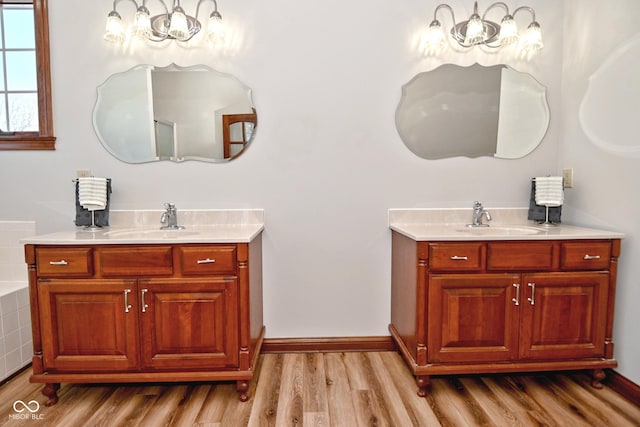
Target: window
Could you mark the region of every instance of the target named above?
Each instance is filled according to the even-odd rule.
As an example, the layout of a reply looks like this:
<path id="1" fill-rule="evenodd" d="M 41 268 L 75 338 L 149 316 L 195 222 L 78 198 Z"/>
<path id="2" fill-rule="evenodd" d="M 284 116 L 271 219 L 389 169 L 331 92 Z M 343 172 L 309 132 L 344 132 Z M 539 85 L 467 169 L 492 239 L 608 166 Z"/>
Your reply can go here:
<path id="1" fill-rule="evenodd" d="M 51 96 L 47 0 L 0 0 L 0 150 L 53 150 L 55 142 L 53 131 Z"/>

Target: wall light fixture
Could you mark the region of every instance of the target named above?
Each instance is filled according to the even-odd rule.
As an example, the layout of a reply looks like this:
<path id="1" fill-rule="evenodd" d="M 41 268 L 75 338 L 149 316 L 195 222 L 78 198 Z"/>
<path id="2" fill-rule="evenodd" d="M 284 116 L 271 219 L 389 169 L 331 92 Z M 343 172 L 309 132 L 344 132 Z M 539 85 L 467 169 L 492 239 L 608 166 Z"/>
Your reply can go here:
<path id="1" fill-rule="evenodd" d="M 140 5 L 134 0 L 113 0 L 113 10 L 108 14 L 104 39 L 114 43 L 123 43 L 129 33 L 137 37 L 155 42 L 159 42 L 169 39 L 185 42 L 191 39 L 202 30 L 202 25 L 198 19 L 200 8 L 203 3 L 210 1 L 214 4 L 214 9 L 209 16 L 207 27 L 207 35 L 210 41 L 214 41 L 224 35 L 221 15 L 218 11 L 217 0 L 198 0 L 194 15 L 188 15 L 182 7 L 179 0 L 173 0 L 170 9 L 164 0 L 142 0 Z M 117 12 L 116 7 L 122 1 L 134 3 L 136 10 L 132 27 L 126 30 L 123 24 L 121 15 Z M 157 4 L 161 9 L 159 14 L 152 15 L 147 7 L 147 3 Z"/>
<path id="2" fill-rule="evenodd" d="M 509 45 L 515 45 L 523 51 L 537 51 L 543 48 L 540 24 L 536 21 L 534 9 L 528 6 L 522 6 L 515 9 L 513 13 L 509 13 L 509 7 L 503 2 L 496 2 L 489 5 L 481 17 L 478 11 L 478 4 L 475 0 L 473 12 L 466 21 L 456 22 L 454 11 L 448 4 L 439 4 L 434 11 L 434 17 L 421 39 L 420 48 L 425 55 L 436 55 L 442 52 L 447 44 L 447 38 L 440 22 L 437 18 L 438 12 L 444 9 L 450 12 L 453 24 L 449 32 L 450 38 L 461 47 L 468 48 L 476 46 L 486 46 L 492 48 L 499 48 Z M 530 12 L 532 18 L 526 30 L 520 35 L 514 17 L 522 11 Z M 491 10 L 496 8 L 502 8 L 506 11 L 499 24 L 493 21 L 488 20 L 487 16 Z"/>

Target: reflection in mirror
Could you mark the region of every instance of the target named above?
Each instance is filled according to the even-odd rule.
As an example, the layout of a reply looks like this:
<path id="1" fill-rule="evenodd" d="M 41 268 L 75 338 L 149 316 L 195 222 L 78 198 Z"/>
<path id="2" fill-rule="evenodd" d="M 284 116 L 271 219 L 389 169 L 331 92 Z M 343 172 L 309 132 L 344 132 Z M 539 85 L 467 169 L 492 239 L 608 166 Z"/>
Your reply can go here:
<path id="1" fill-rule="evenodd" d="M 214 162 L 224 162 L 237 157 L 244 152 L 254 137 L 257 124 L 257 115 L 251 99 L 251 90 L 231 75 L 218 72 L 203 65 L 183 67 L 172 64 L 166 67 L 157 67 L 150 65 L 139 65 L 125 72 L 112 75 L 98 89 L 98 95 L 93 114 L 94 129 L 99 139 L 107 150 L 118 159 L 131 163 L 140 163 L 158 160 L 170 160 L 174 161 L 195 160 Z"/>
<path id="2" fill-rule="evenodd" d="M 403 87 L 402 97 L 396 112 L 396 125 L 401 138 L 407 147 L 415 154 L 426 159 L 436 159 L 459 156 L 473 157 L 486 156 L 509 159 L 524 157 L 538 146 L 545 134 L 549 123 L 549 110 L 546 98 L 546 89 L 528 74 L 518 72 L 504 65 L 486 67 L 476 64 L 468 67 L 446 64 L 432 71 L 419 74 Z"/>

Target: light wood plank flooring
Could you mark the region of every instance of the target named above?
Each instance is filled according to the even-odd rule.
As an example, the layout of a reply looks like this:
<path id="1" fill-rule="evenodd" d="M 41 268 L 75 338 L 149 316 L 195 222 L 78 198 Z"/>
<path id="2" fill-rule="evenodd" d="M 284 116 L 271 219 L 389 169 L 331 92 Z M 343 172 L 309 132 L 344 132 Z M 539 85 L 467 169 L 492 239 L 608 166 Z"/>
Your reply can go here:
<path id="1" fill-rule="evenodd" d="M 35 400 L 41 404 L 47 399 L 39 393 L 43 385 L 28 383 L 30 368 L 0 387 L 0 426 L 119 426 L 194 426 L 198 427 L 327 426 L 341 427 L 374 426 L 408 427 L 413 426 L 640 426 L 640 407 L 629 402 L 605 386 L 601 391 L 589 386 L 590 378 L 582 373 L 568 374 L 434 377 L 427 398 L 418 398 L 413 377 L 396 352 L 267 354 L 261 356 L 258 381 L 252 381 L 249 402 L 238 402 L 235 383 L 218 383 L 106 385 L 77 385 L 63 384 L 59 392 L 60 403 L 50 408 L 42 406 L 32 415 L 27 409 L 20 414 L 14 411 L 14 402 Z M 19 403 L 17 409 L 25 409 Z"/>

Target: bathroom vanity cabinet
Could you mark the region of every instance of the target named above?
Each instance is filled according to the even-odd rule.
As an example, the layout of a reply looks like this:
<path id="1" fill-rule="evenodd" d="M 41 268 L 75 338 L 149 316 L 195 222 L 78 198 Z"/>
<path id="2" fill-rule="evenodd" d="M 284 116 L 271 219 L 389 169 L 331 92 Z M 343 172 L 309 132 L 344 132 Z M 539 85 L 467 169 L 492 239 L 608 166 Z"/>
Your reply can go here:
<path id="1" fill-rule="evenodd" d="M 248 383 L 252 379 L 264 334 L 262 311 L 261 233 L 247 243 L 112 244 L 26 244 L 25 249 L 29 273 L 34 350 L 32 382 L 46 383 L 43 393 L 49 397 L 48 405 L 56 403 L 59 383 L 165 382 L 235 380 L 241 401 L 247 400 Z"/>
<path id="2" fill-rule="evenodd" d="M 425 396 L 430 376 L 435 375 L 586 369 L 593 370 L 593 386 L 598 388 L 605 375 L 603 369 L 617 366 L 613 353 L 612 333 L 616 282 L 617 260 L 620 253 L 620 239 L 498 240 L 442 241 L 416 240 L 392 230 L 392 307 L 390 331 L 405 360 L 415 375 L 421 396 Z"/>

